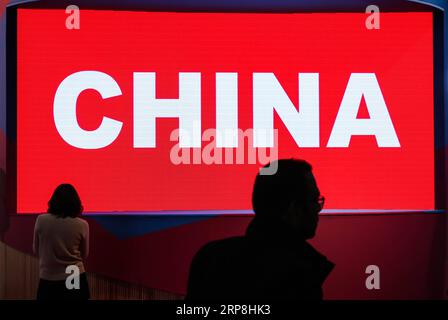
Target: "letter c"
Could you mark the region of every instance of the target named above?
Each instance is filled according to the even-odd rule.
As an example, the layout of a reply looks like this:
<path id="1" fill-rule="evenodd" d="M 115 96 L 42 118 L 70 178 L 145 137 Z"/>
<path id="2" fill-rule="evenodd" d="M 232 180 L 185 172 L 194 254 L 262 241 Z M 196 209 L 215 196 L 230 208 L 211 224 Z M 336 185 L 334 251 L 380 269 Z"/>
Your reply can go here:
<path id="1" fill-rule="evenodd" d="M 70 145 L 82 149 L 98 149 L 103 148 L 111 144 L 118 136 L 124 123 L 104 116 L 101 123 L 97 129 L 90 131 L 85 130 L 80 127 L 77 121 L 76 110 L 76 105 L 77 99 L 83 90 L 93 89 L 99 92 L 104 99 L 121 95 L 122 92 L 118 84 L 112 77 L 105 73 L 96 71 L 81 71 L 72 74 L 65 78 L 59 86 L 55 94 L 53 110 L 56 128 L 61 137 Z"/>

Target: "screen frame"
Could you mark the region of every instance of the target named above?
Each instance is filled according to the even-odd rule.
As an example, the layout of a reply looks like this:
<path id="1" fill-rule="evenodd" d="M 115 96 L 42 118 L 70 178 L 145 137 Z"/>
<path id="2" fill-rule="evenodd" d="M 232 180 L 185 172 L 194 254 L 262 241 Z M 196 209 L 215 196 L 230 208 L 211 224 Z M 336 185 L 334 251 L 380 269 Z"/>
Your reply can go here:
<path id="1" fill-rule="evenodd" d="M 422 213 L 444 213 L 446 209 L 446 166 L 445 147 L 446 139 L 445 134 L 446 130 L 444 100 L 444 72 L 443 68 L 444 62 L 444 12 L 428 5 L 425 10 L 395 10 L 386 12 L 431 12 L 433 19 L 433 40 L 434 114 L 434 193 L 435 199 L 434 210 L 422 211 L 396 210 L 364 210 L 357 212 L 353 210 L 344 210 L 324 210 L 320 215 L 372 215 Z M 44 5 L 34 2 L 9 6 L 6 10 L 6 133 L 7 137 L 6 148 L 6 208 L 9 215 L 20 216 L 35 215 L 31 214 L 17 214 L 17 72 L 17 10 L 22 8 L 31 9 L 66 9 L 62 4 Z M 240 213 L 229 210 L 221 212 L 214 212 L 172 211 L 168 212 L 150 211 L 142 213 L 122 212 L 86 213 L 85 216 L 106 215 L 118 216 L 122 215 L 173 216 L 196 216 L 200 215 L 209 216 L 223 215 L 238 216 L 246 216 L 254 214 L 250 210 Z M 277 11 L 279 10 L 249 11 L 244 10 L 238 11 L 224 11 L 176 10 L 156 9 L 156 10 L 120 7 L 100 6 L 83 6 L 84 9 L 101 10 L 134 11 L 161 12 L 222 12 L 287 13 L 301 13 L 301 11 L 293 10 Z M 351 12 L 346 10 L 313 10 L 312 12 L 319 13 L 328 12 L 332 13 Z"/>

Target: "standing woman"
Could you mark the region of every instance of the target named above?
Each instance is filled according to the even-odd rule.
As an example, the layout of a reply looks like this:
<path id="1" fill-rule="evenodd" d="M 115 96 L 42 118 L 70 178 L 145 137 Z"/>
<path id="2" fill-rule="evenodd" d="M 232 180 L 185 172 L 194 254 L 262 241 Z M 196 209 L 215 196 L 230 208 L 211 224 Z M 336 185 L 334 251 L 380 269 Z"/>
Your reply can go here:
<path id="1" fill-rule="evenodd" d="M 57 187 L 48 203 L 47 214 L 39 215 L 36 221 L 34 232 L 33 251 L 39 258 L 39 268 L 40 280 L 37 295 L 37 300 L 51 300 L 55 299 L 70 300 L 89 300 L 90 294 L 84 264 L 89 252 L 89 227 L 87 222 L 79 217 L 84 209 L 78 194 L 74 187 L 69 184 L 62 184 Z M 79 289 L 66 285 L 67 276 L 74 275 L 73 270 L 77 268 L 79 272 Z M 68 284 L 77 283 L 76 279 Z M 68 266 L 73 266 L 66 272 Z"/>

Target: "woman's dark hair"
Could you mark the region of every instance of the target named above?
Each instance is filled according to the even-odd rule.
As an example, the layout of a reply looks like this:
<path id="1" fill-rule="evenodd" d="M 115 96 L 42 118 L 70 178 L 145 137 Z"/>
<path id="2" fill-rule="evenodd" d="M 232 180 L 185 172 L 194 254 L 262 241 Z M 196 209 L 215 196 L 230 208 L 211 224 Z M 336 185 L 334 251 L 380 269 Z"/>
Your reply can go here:
<path id="1" fill-rule="evenodd" d="M 70 184 L 60 184 L 55 190 L 51 198 L 48 203 L 47 213 L 49 213 L 63 218 L 68 217 L 78 217 L 83 211 L 83 207 L 79 196 L 75 188 Z"/>

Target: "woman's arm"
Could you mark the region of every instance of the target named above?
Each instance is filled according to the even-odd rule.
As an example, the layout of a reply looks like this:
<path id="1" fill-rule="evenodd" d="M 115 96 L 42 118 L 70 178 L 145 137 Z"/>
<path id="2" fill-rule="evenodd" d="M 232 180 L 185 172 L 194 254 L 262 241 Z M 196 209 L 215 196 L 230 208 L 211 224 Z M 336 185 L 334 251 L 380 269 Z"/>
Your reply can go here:
<path id="1" fill-rule="evenodd" d="M 38 256 L 39 256 L 39 237 L 38 230 L 39 220 L 39 216 L 38 216 L 35 223 L 33 239 L 33 253 Z"/>
<path id="2" fill-rule="evenodd" d="M 88 221 L 83 220 L 85 227 L 83 234 L 83 237 L 81 243 L 81 255 L 84 260 L 88 257 L 89 253 L 89 226 L 87 222 Z"/>

